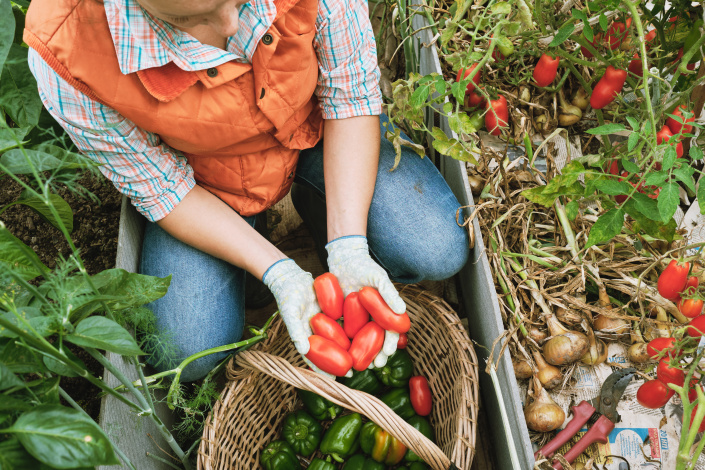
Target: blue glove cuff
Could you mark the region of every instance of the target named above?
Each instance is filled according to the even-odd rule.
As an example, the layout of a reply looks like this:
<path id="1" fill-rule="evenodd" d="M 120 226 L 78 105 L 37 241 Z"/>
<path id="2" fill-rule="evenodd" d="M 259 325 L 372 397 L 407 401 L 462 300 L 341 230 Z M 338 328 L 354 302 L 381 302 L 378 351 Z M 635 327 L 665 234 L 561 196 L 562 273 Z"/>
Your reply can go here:
<path id="1" fill-rule="evenodd" d="M 279 278 L 283 275 L 287 274 L 292 271 L 299 267 L 292 258 L 285 258 L 277 261 L 268 268 L 263 275 L 262 282 L 266 285 L 271 289 L 271 284 L 275 282 Z"/>
<path id="2" fill-rule="evenodd" d="M 340 248 L 367 248 L 368 245 L 366 236 L 358 235 L 350 235 L 337 238 L 329 242 L 325 247 L 329 254 L 333 250 Z"/>

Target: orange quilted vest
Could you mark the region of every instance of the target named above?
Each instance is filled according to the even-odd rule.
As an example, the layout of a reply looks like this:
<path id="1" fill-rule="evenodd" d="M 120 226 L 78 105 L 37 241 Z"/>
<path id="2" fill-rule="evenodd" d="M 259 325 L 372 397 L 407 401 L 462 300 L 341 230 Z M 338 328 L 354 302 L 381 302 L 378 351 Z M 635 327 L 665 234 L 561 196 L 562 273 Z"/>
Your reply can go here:
<path id="1" fill-rule="evenodd" d="M 120 72 L 117 57 L 102 3 L 95 0 L 33 0 L 27 13 L 24 40 L 65 80 L 84 94 L 114 109 L 143 129 L 158 134 L 163 142 L 184 154 L 193 168 L 197 183 L 215 194 L 244 216 L 256 214 L 268 208 L 286 195 L 293 181 L 299 150 L 312 147 L 321 139 L 323 120 L 314 94 L 318 73 L 317 57 L 313 45 L 318 0 L 275 0 L 278 12 L 275 21 L 256 49 L 251 64 L 231 62 L 204 71 L 186 72 L 172 64 L 124 75 Z"/>

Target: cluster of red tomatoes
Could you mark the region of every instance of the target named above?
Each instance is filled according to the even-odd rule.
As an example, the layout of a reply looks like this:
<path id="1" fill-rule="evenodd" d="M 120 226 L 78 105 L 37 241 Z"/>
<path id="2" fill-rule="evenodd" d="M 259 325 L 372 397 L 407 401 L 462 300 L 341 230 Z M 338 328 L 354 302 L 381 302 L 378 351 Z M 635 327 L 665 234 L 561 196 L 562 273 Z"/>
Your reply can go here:
<path id="1" fill-rule="evenodd" d="M 700 293 L 698 277 L 689 275 L 691 266 L 689 262 L 681 263 L 673 259 L 659 277 L 657 284 L 659 294 L 663 297 L 676 303 L 680 312 L 685 316 L 692 319 L 688 325 L 686 332 L 691 337 L 699 339 L 705 334 L 705 315 L 702 315 L 704 302 Z M 657 378 L 646 382 L 640 387 L 637 393 L 637 400 L 642 406 L 650 408 L 659 408 L 665 405 L 675 392 L 667 386 L 671 383 L 683 387 L 686 375 L 684 370 L 676 365 L 672 365 L 674 359 L 680 352 L 676 345 L 676 339 L 672 337 L 665 338 L 655 338 L 647 344 L 647 353 L 653 359 L 660 359 L 657 368 Z M 699 379 L 694 377 L 689 392 L 689 398 L 691 402 L 696 400 L 696 393 L 695 386 Z M 700 432 L 705 431 L 705 421 L 700 425 Z"/>
<path id="2" fill-rule="evenodd" d="M 472 76 L 466 88 L 465 97 L 465 105 L 470 108 L 484 108 L 487 110 L 484 118 L 485 127 L 490 134 L 497 136 L 501 134 L 502 128 L 507 128 L 509 117 L 507 100 L 504 96 L 500 94 L 497 99 L 491 99 L 487 102 L 484 97 L 475 90 L 476 86 L 479 86 L 481 79 L 481 70 L 477 69 L 478 64 L 474 64 L 469 67 L 460 69 L 457 74 L 456 81 L 459 82 Z"/>
<path id="3" fill-rule="evenodd" d="M 338 376 L 343 376 L 353 368 L 358 371 L 365 371 L 382 349 L 386 330 L 392 331 L 400 334 L 397 348 L 405 348 L 407 340 L 406 333 L 410 328 L 410 319 L 406 313 L 399 315 L 391 310 L 377 290 L 371 287 L 364 287 L 358 292 L 352 292 L 345 298 L 336 277 L 330 273 L 326 273 L 314 279 L 314 289 L 322 312 L 311 318 L 310 323 L 313 334 L 309 338 L 310 349 L 306 357 L 315 365 L 325 372 Z M 337 321 L 343 319 L 342 325 Z"/>

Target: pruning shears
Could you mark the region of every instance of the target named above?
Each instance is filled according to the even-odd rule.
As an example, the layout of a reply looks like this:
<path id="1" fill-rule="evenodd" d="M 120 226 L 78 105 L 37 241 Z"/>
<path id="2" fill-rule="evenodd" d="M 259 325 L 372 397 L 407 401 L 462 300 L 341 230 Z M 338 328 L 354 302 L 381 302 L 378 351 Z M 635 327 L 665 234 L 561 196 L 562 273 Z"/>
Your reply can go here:
<path id="1" fill-rule="evenodd" d="M 567 462 L 571 463 L 591 445 L 596 442 L 606 443 L 609 435 L 621 418 L 617 412 L 617 405 L 630 381 L 636 373 L 635 368 L 625 368 L 612 373 L 603 384 L 599 395 L 588 402 L 584 400 L 577 405 L 572 407 L 572 413 L 573 417 L 566 427 L 561 431 L 548 443 L 535 453 L 535 459 L 542 455 L 549 458 L 560 448 L 569 441 L 585 426 L 589 428 L 586 434 L 585 433 L 564 456 Z M 553 468 L 557 470 L 564 470 L 560 462 L 554 461 Z"/>

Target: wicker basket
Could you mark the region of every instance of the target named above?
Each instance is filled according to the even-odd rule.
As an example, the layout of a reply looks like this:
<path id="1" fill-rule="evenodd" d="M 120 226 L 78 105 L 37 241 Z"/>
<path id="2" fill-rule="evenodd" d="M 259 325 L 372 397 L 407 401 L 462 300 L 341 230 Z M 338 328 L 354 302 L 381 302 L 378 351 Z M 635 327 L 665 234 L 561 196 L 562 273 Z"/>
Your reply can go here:
<path id="1" fill-rule="evenodd" d="M 239 353 L 227 366 L 229 382 L 207 421 L 198 453 L 197 469 L 202 470 L 259 469 L 259 453 L 265 445 L 278 437 L 281 422 L 287 413 L 299 407 L 295 388 L 310 390 L 350 410 L 363 414 L 395 436 L 420 456 L 435 470 L 459 469 L 469 470 L 474 456 L 478 405 L 477 361 L 473 347 L 455 312 L 441 299 L 413 285 L 403 287 L 400 291 L 412 321 L 408 350 L 413 360 L 416 373 L 427 377 L 434 397 L 432 418 L 437 446 L 394 413 L 376 397 L 351 389 L 301 367 L 305 364 L 294 348 L 282 322 L 278 317 L 273 324 L 268 339 L 251 350 Z"/>

